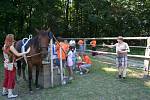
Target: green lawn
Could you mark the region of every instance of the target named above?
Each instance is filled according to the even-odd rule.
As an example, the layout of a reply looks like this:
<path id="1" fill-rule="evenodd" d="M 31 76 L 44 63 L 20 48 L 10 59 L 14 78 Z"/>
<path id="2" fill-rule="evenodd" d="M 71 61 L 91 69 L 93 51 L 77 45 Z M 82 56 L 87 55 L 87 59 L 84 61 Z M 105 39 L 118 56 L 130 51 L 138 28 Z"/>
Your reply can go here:
<path id="1" fill-rule="evenodd" d="M 128 78 L 125 80 L 120 80 L 116 78 L 116 72 L 117 74 L 115 67 L 113 67 L 106 65 L 102 64 L 98 62 L 94 59 L 93 64 L 94 62 L 93 67 L 90 73 L 86 75 L 80 76 L 81 75 L 76 75 L 76 79 L 70 84 L 67 85 L 54 88 L 37 90 L 34 90 L 34 92 L 32 95 L 28 94 L 28 90 L 27 85 L 25 82 L 19 82 L 19 87 L 17 84 L 17 89 L 15 89 L 19 91 L 19 97 L 15 100 L 150 100 L 150 81 L 147 79 L 142 79 L 141 76 L 141 70 L 137 70 L 129 69 Z M 4 100 L 7 98 L 5 97 L 0 96 L 0 100 Z M 1 65 L 0 75 L 2 75 L 2 65 Z M 2 76 L 1 78 L 0 76 L 0 82 L 2 82 Z"/>

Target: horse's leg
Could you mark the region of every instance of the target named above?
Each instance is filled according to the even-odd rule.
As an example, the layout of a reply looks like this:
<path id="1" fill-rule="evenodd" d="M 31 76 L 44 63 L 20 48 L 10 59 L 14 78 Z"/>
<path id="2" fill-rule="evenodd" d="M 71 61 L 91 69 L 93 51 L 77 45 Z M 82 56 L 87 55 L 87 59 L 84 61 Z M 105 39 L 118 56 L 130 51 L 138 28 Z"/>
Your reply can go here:
<path id="1" fill-rule="evenodd" d="M 21 77 L 21 61 L 17 61 L 16 64 L 17 62 L 17 72 L 19 77 Z"/>
<path id="2" fill-rule="evenodd" d="M 37 89 L 39 89 L 38 81 L 39 73 L 39 65 L 37 65 L 36 68 L 36 75 L 35 84 Z"/>
<path id="3" fill-rule="evenodd" d="M 32 63 L 30 62 L 28 62 L 28 74 L 29 86 L 29 90 L 32 94 Z"/>
<path id="4" fill-rule="evenodd" d="M 25 75 L 26 64 L 24 62 L 22 66 L 23 78 L 26 82 L 27 80 L 27 79 Z"/>

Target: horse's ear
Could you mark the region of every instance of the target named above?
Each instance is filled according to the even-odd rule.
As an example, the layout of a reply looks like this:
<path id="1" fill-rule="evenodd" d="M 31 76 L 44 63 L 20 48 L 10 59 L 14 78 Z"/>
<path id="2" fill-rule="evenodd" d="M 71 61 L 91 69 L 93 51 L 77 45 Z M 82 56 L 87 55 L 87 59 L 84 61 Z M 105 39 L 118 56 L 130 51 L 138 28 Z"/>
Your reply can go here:
<path id="1" fill-rule="evenodd" d="M 39 31 L 36 27 L 35 30 L 38 34 L 39 32 Z"/>
<path id="2" fill-rule="evenodd" d="M 46 32 L 50 32 L 51 29 L 49 27 L 46 31 Z"/>

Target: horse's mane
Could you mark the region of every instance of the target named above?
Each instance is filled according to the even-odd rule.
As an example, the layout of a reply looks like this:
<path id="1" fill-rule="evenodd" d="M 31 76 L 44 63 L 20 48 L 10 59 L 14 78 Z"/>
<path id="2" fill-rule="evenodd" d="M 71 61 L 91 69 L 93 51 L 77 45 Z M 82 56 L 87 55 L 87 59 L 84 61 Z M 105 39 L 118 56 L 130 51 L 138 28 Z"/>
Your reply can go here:
<path id="1" fill-rule="evenodd" d="M 37 49 L 39 48 L 39 43 L 38 36 L 33 37 L 30 41 L 30 45 L 34 45 L 32 46 Z"/>

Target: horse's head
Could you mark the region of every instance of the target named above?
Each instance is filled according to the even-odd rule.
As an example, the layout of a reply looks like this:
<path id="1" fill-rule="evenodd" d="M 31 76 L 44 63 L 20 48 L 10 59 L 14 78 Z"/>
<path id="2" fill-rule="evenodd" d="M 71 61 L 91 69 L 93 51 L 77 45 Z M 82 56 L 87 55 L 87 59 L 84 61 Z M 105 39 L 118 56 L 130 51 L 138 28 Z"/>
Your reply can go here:
<path id="1" fill-rule="evenodd" d="M 50 29 L 46 30 L 48 31 L 42 30 L 40 30 L 36 29 L 36 30 L 38 34 L 39 48 L 43 59 L 44 58 L 48 55 L 48 48 L 50 40 L 49 33 Z"/>

